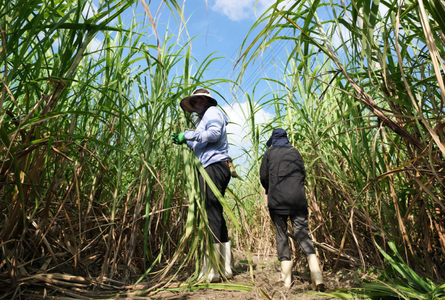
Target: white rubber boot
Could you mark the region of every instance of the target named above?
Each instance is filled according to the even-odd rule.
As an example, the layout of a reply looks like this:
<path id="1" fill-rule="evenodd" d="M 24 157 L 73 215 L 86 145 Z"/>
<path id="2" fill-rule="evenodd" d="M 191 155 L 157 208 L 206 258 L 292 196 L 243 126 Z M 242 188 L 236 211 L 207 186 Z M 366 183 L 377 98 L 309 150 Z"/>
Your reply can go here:
<path id="1" fill-rule="evenodd" d="M 209 258 L 209 251 L 207 250 L 205 254 L 204 254 L 202 267 L 198 279 L 199 280 L 203 279 L 203 278 L 207 273 L 206 282 L 211 283 L 219 282 L 219 273 L 217 268 L 213 266 L 213 265 Z M 214 263 L 216 266 L 219 262 L 220 250 L 220 245 L 218 242 L 217 244 L 213 244 L 214 250 Z"/>
<path id="2" fill-rule="evenodd" d="M 318 260 L 317 259 L 316 254 L 312 254 L 307 257 L 310 271 L 311 275 L 312 286 L 313 290 L 324 290 L 324 286 L 322 272 L 319 266 Z"/>
<path id="3" fill-rule="evenodd" d="M 286 288 L 290 288 L 292 281 L 292 261 L 281 261 L 281 279 L 284 283 L 284 287 Z"/>
<path id="4" fill-rule="evenodd" d="M 224 274 L 225 278 L 230 279 L 233 277 L 231 266 L 232 257 L 231 253 L 231 249 L 230 240 L 229 242 L 223 243 L 220 245 L 221 255 L 222 271 L 224 271 Z"/>

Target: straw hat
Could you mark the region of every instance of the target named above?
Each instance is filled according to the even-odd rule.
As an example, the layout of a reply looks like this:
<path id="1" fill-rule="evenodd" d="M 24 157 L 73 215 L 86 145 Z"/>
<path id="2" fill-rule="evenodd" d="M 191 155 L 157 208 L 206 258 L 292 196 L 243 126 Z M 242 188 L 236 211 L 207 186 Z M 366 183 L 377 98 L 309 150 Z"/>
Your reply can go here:
<path id="1" fill-rule="evenodd" d="M 201 88 L 194 90 L 191 95 L 181 100 L 180 104 L 181 108 L 185 111 L 191 112 L 195 112 L 195 108 L 198 101 L 202 99 L 206 101 L 206 104 L 208 107 L 217 105 L 217 101 L 213 98 L 211 94 L 208 90 Z"/>

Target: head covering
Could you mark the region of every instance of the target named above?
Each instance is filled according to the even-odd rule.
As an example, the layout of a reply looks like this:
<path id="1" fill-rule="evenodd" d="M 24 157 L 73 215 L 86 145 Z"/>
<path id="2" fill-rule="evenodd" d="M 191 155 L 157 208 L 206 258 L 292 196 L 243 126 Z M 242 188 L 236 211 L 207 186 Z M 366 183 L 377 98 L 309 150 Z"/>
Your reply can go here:
<path id="1" fill-rule="evenodd" d="M 277 129 L 274 129 L 270 138 L 266 143 L 267 147 L 276 146 L 284 146 L 291 147 L 291 145 L 288 140 L 286 131 L 285 130 L 280 128 L 275 128 Z"/>
<path id="2" fill-rule="evenodd" d="M 213 98 L 211 94 L 208 90 L 201 88 L 194 90 L 191 95 L 181 100 L 180 105 L 183 110 L 189 112 L 195 112 L 195 108 L 196 104 L 200 99 L 204 99 L 206 101 L 205 105 L 208 107 L 217 105 L 217 101 Z"/>

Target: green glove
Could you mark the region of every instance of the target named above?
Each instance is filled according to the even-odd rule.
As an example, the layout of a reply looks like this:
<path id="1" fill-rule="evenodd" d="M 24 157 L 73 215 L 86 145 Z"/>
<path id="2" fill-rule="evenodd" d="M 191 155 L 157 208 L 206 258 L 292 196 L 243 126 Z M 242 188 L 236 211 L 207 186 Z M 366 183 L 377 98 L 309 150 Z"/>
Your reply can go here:
<path id="1" fill-rule="evenodd" d="M 186 142 L 184 135 L 184 133 L 173 133 L 172 135 L 172 139 L 173 143 L 178 145 L 182 144 Z"/>

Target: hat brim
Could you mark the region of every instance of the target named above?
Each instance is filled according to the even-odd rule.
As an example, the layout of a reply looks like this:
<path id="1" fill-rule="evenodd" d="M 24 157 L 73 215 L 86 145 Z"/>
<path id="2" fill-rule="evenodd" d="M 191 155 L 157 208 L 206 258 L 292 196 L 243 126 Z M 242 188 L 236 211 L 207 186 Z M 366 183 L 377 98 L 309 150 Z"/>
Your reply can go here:
<path id="1" fill-rule="evenodd" d="M 205 99 L 206 99 L 207 103 L 211 105 L 208 106 L 215 106 L 217 105 L 217 101 L 213 98 L 208 96 L 202 95 L 193 95 L 184 98 L 181 100 L 180 105 L 183 110 L 189 112 L 195 112 L 195 108 L 194 107 L 190 102 L 190 100 L 197 97 L 201 97 Z"/>

